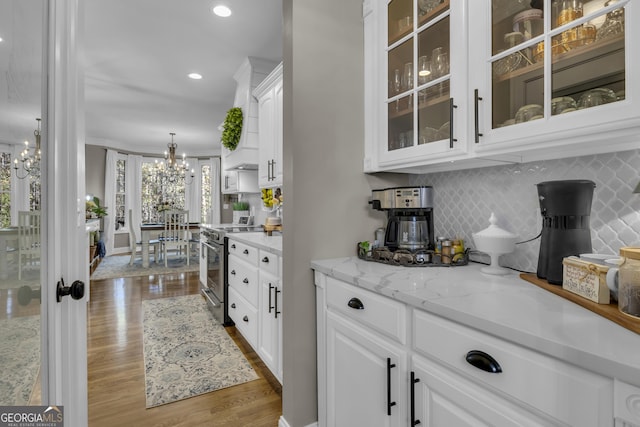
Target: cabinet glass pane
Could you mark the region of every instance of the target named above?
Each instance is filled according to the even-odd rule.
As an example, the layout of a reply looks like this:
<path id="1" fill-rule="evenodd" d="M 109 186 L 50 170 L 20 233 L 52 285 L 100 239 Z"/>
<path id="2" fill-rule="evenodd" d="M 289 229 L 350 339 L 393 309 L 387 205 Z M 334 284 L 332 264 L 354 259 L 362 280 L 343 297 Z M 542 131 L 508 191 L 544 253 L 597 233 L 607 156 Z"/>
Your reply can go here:
<path id="1" fill-rule="evenodd" d="M 413 0 L 392 0 L 388 6 L 388 45 L 390 45 L 407 35 L 413 30 Z"/>
<path id="2" fill-rule="evenodd" d="M 414 87 L 413 62 L 413 38 L 390 50 L 388 54 L 388 97 L 391 98 L 401 93 L 408 91 Z"/>
<path id="3" fill-rule="evenodd" d="M 624 29 L 624 8 L 615 9 L 606 14 L 597 13 L 603 7 L 599 2 L 595 7 L 590 3 L 583 5 L 579 2 L 572 2 L 578 12 L 569 14 L 569 18 L 594 15 L 594 18 L 582 24 L 572 26 L 552 38 L 552 92 L 551 115 L 564 114 L 581 109 L 590 108 L 622 100 L 625 96 L 625 52 Z M 564 19 L 568 19 L 561 8 L 557 23 L 559 27 Z M 618 2 L 610 0 L 603 5 L 608 6 Z"/>
<path id="4" fill-rule="evenodd" d="M 414 94 L 409 95 L 390 102 L 388 105 L 388 151 L 414 146 L 414 136 L 413 131 L 414 127 L 413 110 Z"/>
<path id="5" fill-rule="evenodd" d="M 491 68 L 492 74 L 492 127 L 496 128 L 544 118 L 544 99 L 551 100 L 549 110 L 552 116 L 613 102 L 624 99 L 625 81 L 624 8 L 624 0 L 592 1 L 584 3 L 578 0 L 554 0 L 550 1 L 551 10 L 545 11 L 529 7 L 533 5 L 543 7 L 543 1 L 521 2 L 514 0 L 492 0 Z M 551 26 L 548 36 L 544 40 L 544 13 L 549 13 Z M 545 75 L 544 61 L 551 58 L 551 75 Z M 549 56 L 545 56 L 545 40 L 551 40 L 552 47 Z M 551 79 L 551 94 L 545 98 L 545 82 Z"/>
<path id="6" fill-rule="evenodd" d="M 417 79 L 419 87 L 418 98 L 418 144 L 424 144 L 449 138 L 449 109 L 450 87 L 449 73 L 450 43 L 450 19 L 448 16 L 429 26 L 418 34 L 418 54 Z M 441 8 L 440 11 L 447 10 Z"/>

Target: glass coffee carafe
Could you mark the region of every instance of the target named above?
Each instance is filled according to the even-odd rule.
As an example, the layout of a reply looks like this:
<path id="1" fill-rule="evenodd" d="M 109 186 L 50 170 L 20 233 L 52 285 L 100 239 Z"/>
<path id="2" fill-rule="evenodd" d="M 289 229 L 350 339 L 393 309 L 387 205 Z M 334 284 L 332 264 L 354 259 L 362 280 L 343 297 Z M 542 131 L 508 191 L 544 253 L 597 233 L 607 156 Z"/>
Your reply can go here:
<path id="1" fill-rule="evenodd" d="M 413 251 L 427 248 L 429 240 L 428 225 L 426 217 L 416 216 L 408 216 L 406 217 L 401 217 L 399 221 L 398 236 L 398 248 Z"/>

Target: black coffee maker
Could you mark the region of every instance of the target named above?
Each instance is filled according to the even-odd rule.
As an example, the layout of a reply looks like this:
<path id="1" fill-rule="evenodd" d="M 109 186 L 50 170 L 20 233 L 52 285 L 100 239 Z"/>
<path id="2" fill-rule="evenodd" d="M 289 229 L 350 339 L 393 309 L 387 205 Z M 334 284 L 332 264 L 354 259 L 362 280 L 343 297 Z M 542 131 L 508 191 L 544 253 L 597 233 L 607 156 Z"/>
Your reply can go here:
<path id="1" fill-rule="evenodd" d="M 433 210 L 433 188 L 429 186 L 422 186 L 418 187 L 399 187 L 373 191 L 371 203 L 374 209 L 388 211 L 388 218 L 384 245 L 392 251 L 403 249 L 413 252 L 424 250 L 432 250 L 436 247 L 434 243 Z"/>
<path id="2" fill-rule="evenodd" d="M 590 230 L 590 214 L 595 183 L 589 180 L 564 180 L 562 181 L 548 181 L 537 184 L 540 205 L 543 221 L 537 272 L 537 278 L 545 279 L 552 284 L 561 285 L 563 280 L 563 258 L 584 253 L 590 253 L 592 249 Z"/>

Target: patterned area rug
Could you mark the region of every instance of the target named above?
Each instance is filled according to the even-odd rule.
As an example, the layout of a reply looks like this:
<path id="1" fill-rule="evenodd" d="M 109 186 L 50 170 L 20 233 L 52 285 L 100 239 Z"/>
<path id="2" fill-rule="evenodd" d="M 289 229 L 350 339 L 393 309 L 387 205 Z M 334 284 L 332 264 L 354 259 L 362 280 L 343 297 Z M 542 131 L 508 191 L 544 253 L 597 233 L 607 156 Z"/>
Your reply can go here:
<path id="1" fill-rule="evenodd" d="M 0 406 L 15 406 L 28 405 L 38 374 L 40 363 L 40 316 L 29 316 L 16 318 L 0 320 Z"/>
<path id="2" fill-rule="evenodd" d="M 200 294 L 143 301 L 143 338 L 146 390 L 146 408 L 153 407 L 258 379 L 258 376 L 240 350 L 221 324 L 214 319 Z"/>
<path id="3" fill-rule="evenodd" d="M 142 261 L 139 257 L 134 261 L 133 265 L 129 266 L 130 255 L 119 255 L 117 256 L 110 256 L 103 258 L 98 266 L 91 276 L 92 280 L 152 275 L 159 274 L 176 273 L 198 271 L 199 267 L 198 259 L 198 255 L 191 255 L 189 266 L 186 262 L 186 257 L 181 257 L 171 256 L 168 260 L 168 267 L 164 267 L 164 263 L 157 264 L 151 261 L 149 268 L 142 267 Z"/>

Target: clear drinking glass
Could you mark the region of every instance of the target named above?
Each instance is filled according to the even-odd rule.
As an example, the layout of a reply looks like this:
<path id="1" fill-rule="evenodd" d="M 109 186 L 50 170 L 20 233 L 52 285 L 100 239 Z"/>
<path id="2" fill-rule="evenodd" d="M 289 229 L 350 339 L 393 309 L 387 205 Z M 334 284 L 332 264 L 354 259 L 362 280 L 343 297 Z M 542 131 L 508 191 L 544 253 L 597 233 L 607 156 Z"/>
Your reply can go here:
<path id="1" fill-rule="evenodd" d="M 403 90 L 408 90 L 413 88 L 413 66 L 412 62 L 409 62 L 404 65 L 403 86 Z"/>
<path id="2" fill-rule="evenodd" d="M 441 77 L 449 73 L 449 66 L 448 55 L 445 53 L 440 53 L 433 56 L 432 59 L 433 63 L 432 67 L 434 68 L 435 72 L 434 71 L 435 78 Z"/>
<path id="3" fill-rule="evenodd" d="M 431 70 L 431 62 L 429 61 L 427 56 L 421 56 L 418 60 L 418 83 L 421 85 L 428 82 L 431 78 L 430 76 L 432 71 Z"/>
<path id="4" fill-rule="evenodd" d="M 399 69 L 395 69 L 394 71 L 393 80 L 393 88 L 394 94 L 399 94 L 402 88 L 402 81 L 401 74 Z"/>

